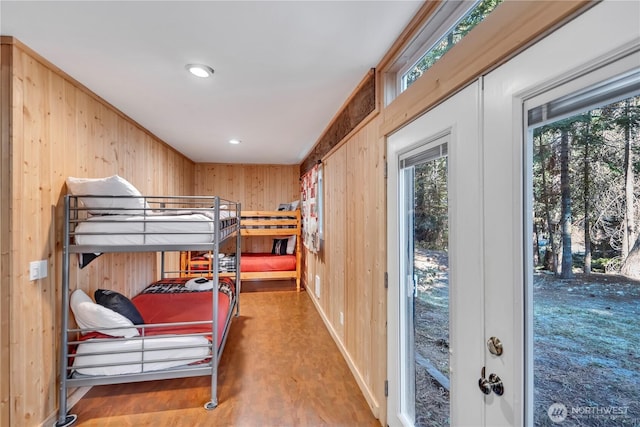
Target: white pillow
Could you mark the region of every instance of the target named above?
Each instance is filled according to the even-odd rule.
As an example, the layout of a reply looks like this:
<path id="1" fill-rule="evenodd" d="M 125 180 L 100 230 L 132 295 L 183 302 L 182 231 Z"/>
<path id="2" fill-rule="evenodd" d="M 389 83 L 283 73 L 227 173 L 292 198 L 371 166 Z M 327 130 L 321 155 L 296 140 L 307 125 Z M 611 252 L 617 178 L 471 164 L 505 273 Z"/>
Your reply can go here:
<path id="1" fill-rule="evenodd" d="M 123 178 L 117 175 L 103 178 L 84 178 L 68 177 L 66 181 L 68 190 L 74 195 L 95 195 L 99 196 L 103 195 L 116 196 L 143 196 L 133 185 Z M 79 198 L 84 207 L 88 208 L 90 213 L 95 215 L 106 214 L 114 214 L 137 215 L 143 214 L 146 205 L 143 197 L 137 198 L 95 198 Z M 123 211 L 116 209 L 134 209 Z"/>
<path id="2" fill-rule="evenodd" d="M 70 306 L 79 328 L 93 330 L 103 334 L 118 337 L 132 337 L 140 335 L 137 328 L 111 329 L 103 329 L 101 328 L 122 327 L 134 326 L 129 319 L 114 311 L 93 302 L 93 301 L 82 289 L 77 289 L 71 294 L 70 301 Z"/>
<path id="3" fill-rule="evenodd" d="M 300 200 L 295 200 L 289 204 L 290 208 L 290 210 L 294 211 L 298 209 L 300 202 Z"/>
<path id="4" fill-rule="evenodd" d="M 295 253 L 296 243 L 296 235 L 293 235 L 288 238 L 286 253 L 290 255 Z"/>

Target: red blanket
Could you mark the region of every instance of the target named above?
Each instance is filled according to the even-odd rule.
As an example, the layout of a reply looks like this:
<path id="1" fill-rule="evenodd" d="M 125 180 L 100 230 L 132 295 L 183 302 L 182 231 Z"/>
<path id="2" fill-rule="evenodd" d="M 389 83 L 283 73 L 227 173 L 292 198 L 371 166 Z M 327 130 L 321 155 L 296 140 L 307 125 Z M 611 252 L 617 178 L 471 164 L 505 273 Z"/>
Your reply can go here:
<path id="1" fill-rule="evenodd" d="M 133 298 L 132 301 L 141 314 L 146 324 L 152 324 L 201 321 L 210 321 L 212 317 L 212 292 L 198 292 L 166 294 L 141 294 Z M 145 335 L 154 335 L 174 333 L 187 333 L 212 332 L 211 324 L 200 324 L 192 325 L 151 328 L 145 329 Z M 230 303 L 229 297 L 219 291 L 218 320 L 218 345 L 220 344 Z"/>
<path id="2" fill-rule="evenodd" d="M 142 316 L 146 325 L 183 322 L 212 321 L 212 291 L 193 292 L 184 290 L 183 285 L 188 279 L 183 277 L 178 279 L 166 279 L 156 282 L 148 287 L 140 294 L 134 297 L 132 301 Z M 227 315 L 230 309 L 231 295 L 235 292 L 233 281 L 223 277 L 218 295 L 218 345 L 220 345 Z M 175 326 L 168 326 L 140 329 L 140 333 L 146 336 L 154 336 L 166 334 L 209 333 L 208 337 L 211 341 L 212 324 L 202 324 Z M 93 332 L 82 336 L 81 340 L 96 338 L 113 338 L 97 332 Z"/>
<path id="3" fill-rule="evenodd" d="M 268 253 L 243 253 L 241 257 L 241 272 L 286 271 L 296 271 L 296 255 L 276 255 Z"/>

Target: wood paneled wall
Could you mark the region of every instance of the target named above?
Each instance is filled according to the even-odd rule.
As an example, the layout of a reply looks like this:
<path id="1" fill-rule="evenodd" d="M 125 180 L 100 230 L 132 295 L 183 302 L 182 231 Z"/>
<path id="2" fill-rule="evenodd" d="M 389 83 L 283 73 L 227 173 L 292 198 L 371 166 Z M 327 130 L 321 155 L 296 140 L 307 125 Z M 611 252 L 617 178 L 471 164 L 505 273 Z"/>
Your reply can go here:
<path id="1" fill-rule="evenodd" d="M 8 426 L 10 419 L 10 359 L 9 347 L 10 297 L 9 288 L 11 281 L 11 269 L 9 253 L 10 247 L 9 235 L 10 225 L 10 169 L 9 165 L 10 155 L 10 117 L 11 111 L 9 107 L 11 98 L 11 51 L 0 46 L 0 237 L 0 370 L 0 426 Z"/>
<path id="2" fill-rule="evenodd" d="M 324 250 L 322 257 L 306 252 L 305 257 L 306 261 L 304 277 L 308 293 L 317 306 L 329 329 L 346 359 L 373 412 L 383 423 L 386 418 L 384 387 L 386 372 L 386 291 L 384 287 L 384 277 L 386 262 L 386 245 L 385 184 L 384 173 L 385 143 L 378 136 L 379 121 L 376 117 L 337 149 L 324 159 L 325 235 Z M 315 294 L 315 276 L 320 278 L 320 297 Z"/>
<path id="3" fill-rule="evenodd" d="M 243 210 L 277 210 L 280 203 L 288 203 L 300 199 L 299 166 L 293 165 L 223 164 L 200 163 L 195 165 L 195 193 L 201 195 L 216 195 L 229 200 L 239 201 Z M 243 251 L 254 252 L 270 252 L 272 248 L 272 237 L 243 237 Z"/>
<path id="4" fill-rule="evenodd" d="M 38 425 L 57 411 L 57 378 L 61 283 L 61 240 L 66 176 L 100 177 L 118 174 L 130 181 L 143 193 L 157 195 L 181 195 L 194 193 L 194 164 L 111 106 L 14 39 L 2 37 L 2 183 L 0 187 L 2 191 L 2 274 L 0 286 L 0 309 L 2 350 L 0 357 L 1 425 L 22 426 Z M 156 258 L 154 254 L 106 254 L 81 271 L 75 268 L 76 260 L 73 256 L 69 288 L 83 287 L 90 295 L 97 288 L 114 289 L 129 295 L 134 294 L 156 277 Z M 29 261 L 47 260 L 48 277 L 36 281 L 29 281 Z"/>

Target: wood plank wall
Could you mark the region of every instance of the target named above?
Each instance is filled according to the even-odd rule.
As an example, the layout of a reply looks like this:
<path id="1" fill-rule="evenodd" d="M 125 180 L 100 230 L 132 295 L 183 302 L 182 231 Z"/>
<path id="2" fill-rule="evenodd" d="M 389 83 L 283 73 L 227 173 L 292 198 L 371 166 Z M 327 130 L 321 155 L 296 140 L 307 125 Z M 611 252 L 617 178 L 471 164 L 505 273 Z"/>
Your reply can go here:
<path id="1" fill-rule="evenodd" d="M 202 195 L 217 195 L 226 199 L 240 202 L 243 210 L 277 210 L 280 203 L 287 203 L 300 199 L 299 166 L 295 165 L 222 164 L 206 163 L 200 163 L 195 165 L 195 193 Z M 272 248 L 272 237 L 243 237 L 243 251 L 254 252 L 270 252 Z"/>
<path id="2" fill-rule="evenodd" d="M 11 91 L 11 49 L 0 48 L 0 237 L 0 369 L 0 426 L 8 426 L 10 418 L 10 397 L 9 380 L 10 376 L 9 341 L 10 310 L 9 289 L 11 281 L 11 268 L 9 254 L 10 244 L 9 240 L 10 212 L 10 169 L 9 165 L 10 155 L 10 117 L 11 111 L 10 107 Z"/>
<path id="3" fill-rule="evenodd" d="M 143 193 L 157 195 L 180 195 L 193 194 L 194 163 L 180 154 L 13 38 L 2 37 L 2 223 L 2 282 L 0 288 L 0 307 L 2 351 L 0 355 L 2 404 L 0 425 L 25 426 L 37 425 L 55 413 L 57 406 L 57 378 L 61 283 L 61 240 L 66 176 L 100 177 L 118 174 L 130 181 Z M 82 271 L 75 268 L 76 260 L 73 256 L 69 288 L 81 287 L 91 295 L 96 288 L 111 288 L 128 295 L 134 294 L 156 277 L 156 258 L 154 254 L 108 254 L 99 258 Z M 29 261 L 47 260 L 49 277 L 29 282 Z M 10 112 L 11 136 L 7 136 L 5 117 Z M 11 207 L 9 221 L 5 221 L 8 203 Z M 8 234 L 8 256 L 4 245 Z M 10 88 L 11 98 L 6 98 L 6 89 Z"/>
<path id="4" fill-rule="evenodd" d="M 385 142 L 378 137 L 379 121 L 376 117 L 323 160 L 325 193 L 325 239 L 322 257 L 306 252 L 304 278 L 309 295 L 315 303 L 349 365 L 375 416 L 386 421 L 386 405 L 384 401 L 384 382 L 386 378 L 386 291 L 384 287 L 384 275 L 386 263 L 385 183 L 384 174 Z M 315 292 L 316 276 L 320 277 L 320 297 Z M 340 321 L 342 311 L 343 325 Z"/>

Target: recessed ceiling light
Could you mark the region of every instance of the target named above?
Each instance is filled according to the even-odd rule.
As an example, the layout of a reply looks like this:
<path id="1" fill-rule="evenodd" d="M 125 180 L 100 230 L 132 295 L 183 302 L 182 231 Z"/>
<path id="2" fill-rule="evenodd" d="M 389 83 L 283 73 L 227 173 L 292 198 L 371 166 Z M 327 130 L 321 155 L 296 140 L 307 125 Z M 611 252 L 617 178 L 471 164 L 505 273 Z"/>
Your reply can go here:
<path id="1" fill-rule="evenodd" d="M 187 64 L 185 67 L 189 72 L 198 77 L 206 78 L 214 74 L 214 69 L 206 65 L 200 64 Z"/>
<path id="2" fill-rule="evenodd" d="M 235 144 L 234 145 L 240 144 L 241 141 L 237 139 L 233 139 L 229 140 L 230 145 L 231 144 Z"/>

